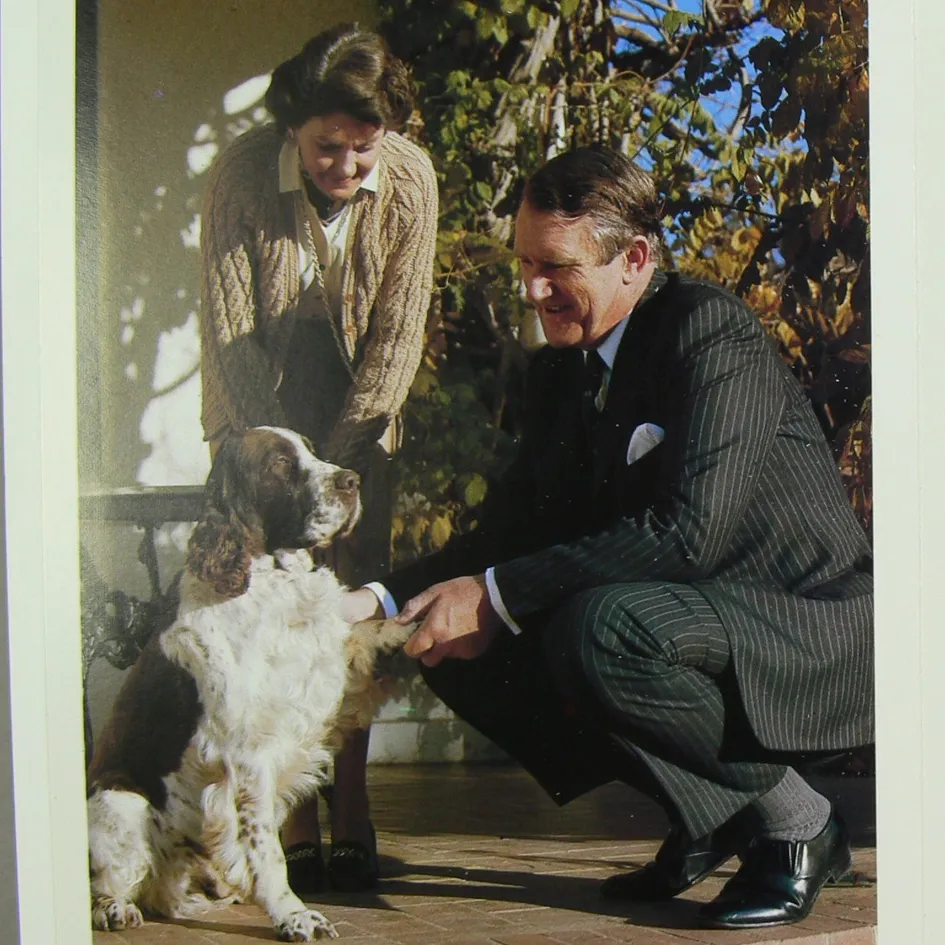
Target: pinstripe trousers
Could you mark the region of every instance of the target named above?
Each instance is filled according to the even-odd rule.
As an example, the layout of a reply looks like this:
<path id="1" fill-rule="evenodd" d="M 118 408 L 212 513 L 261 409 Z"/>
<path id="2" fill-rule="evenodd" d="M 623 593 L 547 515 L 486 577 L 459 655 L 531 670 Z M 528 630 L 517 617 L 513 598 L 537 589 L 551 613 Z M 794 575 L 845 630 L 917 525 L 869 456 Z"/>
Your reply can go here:
<path id="1" fill-rule="evenodd" d="M 731 669 L 729 643 L 724 627 L 702 594 L 694 586 L 654 582 L 609 585 L 579 593 L 553 612 L 529 621 L 520 636 L 502 632 L 484 656 L 472 661 L 450 660 L 422 671 L 427 683 L 447 705 L 523 765 L 560 805 L 603 783 L 620 779 L 652 797 L 695 838 L 706 834 L 776 785 L 786 772 L 783 765 L 764 761 L 748 724 Z"/>

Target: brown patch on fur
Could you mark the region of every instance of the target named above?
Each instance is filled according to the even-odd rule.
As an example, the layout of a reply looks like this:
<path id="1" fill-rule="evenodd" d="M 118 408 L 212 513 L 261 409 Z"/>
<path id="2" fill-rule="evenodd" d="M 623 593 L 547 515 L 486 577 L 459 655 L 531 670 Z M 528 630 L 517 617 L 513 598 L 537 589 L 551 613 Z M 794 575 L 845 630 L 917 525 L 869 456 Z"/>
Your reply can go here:
<path id="1" fill-rule="evenodd" d="M 197 524 L 189 539 L 187 554 L 187 567 L 196 577 L 212 586 L 217 593 L 224 597 L 238 597 L 248 590 L 252 555 L 247 551 L 245 529 L 239 524 L 225 521 L 214 511 L 210 511 L 202 521 Z"/>
<path id="2" fill-rule="evenodd" d="M 229 898 L 234 893 L 233 889 L 214 873 L 208 864 L 201 862 L 196 865 L 196 871 L 191 881 L 190 888 L 195 892 L 204 896 L 211 901 L 217 901 Z"/>
<path id="3" fill-rule="evenodd" d="M 246 492 L 252 488 L 247 476 L 241 474 L 246 461 L 243 456 L 247 433 L 228 437 L 216 451 L 206 484 L 203 515 L 192 533 L 188 543 L 187 566 L 199 579 L 211 585 L 223 597 L 234 597 L 245 593 L 249 585 L 249 575 L 253 555 L 261 552 L 263 543 L 262 524 L 254 505 L 254 497 Z"/>
<path id="4" fill-rule="evenodd" d="M 99 737 L 87 775 L 87 793 L 89 797 L 95 790 L 118 789 L 142 794 L 157 809 L 163 809 L 168 798 L 162 778 L 179 768 L 184 752 L 195 731 L 202 712 L 194 680 L 185 670 L 168 660 L 160 649 L 159 632 L 155 632 L 129 672 L 117 697 L 109 721 Z"/>

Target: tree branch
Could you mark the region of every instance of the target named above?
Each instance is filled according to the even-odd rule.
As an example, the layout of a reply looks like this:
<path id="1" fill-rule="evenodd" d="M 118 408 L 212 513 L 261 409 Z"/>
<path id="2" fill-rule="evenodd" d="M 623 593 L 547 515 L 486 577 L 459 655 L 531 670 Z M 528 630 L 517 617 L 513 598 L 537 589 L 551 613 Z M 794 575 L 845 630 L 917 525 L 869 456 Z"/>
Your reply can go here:
<path id="1" fill-rule="evenodd" d="M 665 54 L 668 54 L 667 45 L 665 41 L 657 39 L 644 32 L 633 27 L 615 25 L 614 29 L 617 35 L 622 38 L 635 43 L 643 47 L 659 50 Z"/>
<path id="2" fill-rule="evenodd" d="M 678 7 L 675 2 L 663 3 L 658 0 L 646 0 L 646 3 L 632 2 L 626 4 L 638 10 L 645 6 L 655 10 L 661 10 L 665 12 L 678 12 Z M 620 15 L 616 10 L 614 15 Z"/>

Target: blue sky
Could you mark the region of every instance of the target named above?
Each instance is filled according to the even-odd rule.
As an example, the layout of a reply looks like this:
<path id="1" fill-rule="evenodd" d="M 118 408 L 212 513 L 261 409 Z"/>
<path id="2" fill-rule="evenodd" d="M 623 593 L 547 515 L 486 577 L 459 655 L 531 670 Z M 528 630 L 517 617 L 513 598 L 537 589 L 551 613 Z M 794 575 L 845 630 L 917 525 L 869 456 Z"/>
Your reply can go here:
<path id="1" fill-rule="evenodd" d="M 719 94 L 710 99 L 703 99 L 702 104 L 713 116 L 719 125 L 725 127 L 732 121 L 740 98 L 740 89 L 734 85 L 729 92 Z M 735 48 L 735 52 L 742 57 L 764 36 L 773 36 L 780 39 L 781 33 L 764 22 L 747 31 L 742 41 Z M 681 11 L 701 16 L 703 7 L 701 0 L 677 0 L 675 7 Z M 746 58 L 746 65 L 752 79 L 755 75 L 754 66 Z M 646 0 L 640 0 L 642 5 L 646 6 Z"/>

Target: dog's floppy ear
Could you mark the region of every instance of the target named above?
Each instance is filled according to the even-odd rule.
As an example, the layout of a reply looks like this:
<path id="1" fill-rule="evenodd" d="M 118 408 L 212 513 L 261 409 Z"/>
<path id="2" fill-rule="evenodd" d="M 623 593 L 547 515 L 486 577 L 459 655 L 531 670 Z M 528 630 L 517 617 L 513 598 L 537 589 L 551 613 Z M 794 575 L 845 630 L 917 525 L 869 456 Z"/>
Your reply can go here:
<path id="1" fill-rule="evenodd" d="M 249 576 L 252 558 L 249 547 L 247 530 L 233 506 L 233 480 L 239 460 L 239 437 L 229 437 L 222 443 L 215 456 L 206 485 L 203 514 L 190 537 L 187 550 L 187 567 L 195 576 L 209 584 L 222 596 L 235 597 L 245 593 L 249 585 Z"/>

